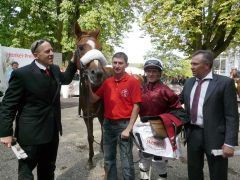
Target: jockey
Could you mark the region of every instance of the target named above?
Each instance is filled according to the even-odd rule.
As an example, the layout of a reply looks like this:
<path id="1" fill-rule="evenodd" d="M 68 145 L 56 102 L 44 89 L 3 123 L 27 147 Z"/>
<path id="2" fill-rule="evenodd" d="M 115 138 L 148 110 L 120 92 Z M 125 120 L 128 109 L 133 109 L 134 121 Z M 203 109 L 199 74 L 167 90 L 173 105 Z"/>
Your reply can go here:
<path id="1" fill-rule="evenodd" d="M 146 83 L 142 87 L 142 102 L 140 112 L 140 118 L 142 122 L 146 122 L 151 119 L 147 117 L 159 116 L 174 111 L 175 112 L 180 112 L 184 113 L 184 112 L 178 97 L 170 88 L 163 84 L 160 80 L 162 74 L 163 68 L 162 62 L 158 59 L 154 58 L 150 58 L 152 59 L 147 60 L 144 65 L 144 69 L 146 77 Z M 141 159 L 139 163 L 140 173 L 141 179 L 144 180 L 150 179 L 151 173 L 149 173 L 150 168 L 155 169 L 159 174 L 159 179 L 167 179 L 167 159 L 160 156 L 156 156 L 140 151 L 140 155 Z"/>

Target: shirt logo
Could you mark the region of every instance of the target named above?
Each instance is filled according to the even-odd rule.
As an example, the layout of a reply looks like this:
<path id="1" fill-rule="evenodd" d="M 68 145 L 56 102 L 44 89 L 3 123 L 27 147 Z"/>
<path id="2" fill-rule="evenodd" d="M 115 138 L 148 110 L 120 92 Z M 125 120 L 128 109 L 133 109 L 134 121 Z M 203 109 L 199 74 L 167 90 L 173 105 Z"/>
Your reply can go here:
<path id="1" fill-rule="evenodd" d="M 129 94 L 128 89 L 123 89 L 121 92 L 121 96 L 123 97 L 127 97 Z"/>

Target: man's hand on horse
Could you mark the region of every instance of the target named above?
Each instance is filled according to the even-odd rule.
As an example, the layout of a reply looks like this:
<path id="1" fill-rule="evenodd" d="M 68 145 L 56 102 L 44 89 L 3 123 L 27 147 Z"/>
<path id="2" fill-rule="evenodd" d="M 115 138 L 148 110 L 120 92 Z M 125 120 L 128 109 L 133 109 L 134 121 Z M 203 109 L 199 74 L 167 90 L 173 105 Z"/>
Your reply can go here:
<path id="1" fill-rule="evenodd" d="M 77 64 L 78 58 L 78 51 L 76 49 L 73 53 L 73 55 L 71 59 L 71 63 L 72 62 L 75 64 Z"/>

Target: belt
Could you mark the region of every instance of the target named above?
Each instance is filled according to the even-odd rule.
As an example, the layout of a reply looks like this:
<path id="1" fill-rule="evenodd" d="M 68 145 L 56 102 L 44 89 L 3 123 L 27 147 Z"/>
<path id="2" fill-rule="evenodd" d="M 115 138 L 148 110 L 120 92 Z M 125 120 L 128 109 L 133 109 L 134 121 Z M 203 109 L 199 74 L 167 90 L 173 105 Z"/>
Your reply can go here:
<path id="1" fill-rule="evenodd" d="M 116 119 L 112 119 L 106 118 L 103 120 L 109 121 L 107 122 L 114 123 L 125 122 L 129 122 L 130 118 L 126 118 Z"/>
<path id="2" fill-rule="evenodd" d="M 202 129 L 204 128 L 200 126 L 195 124 L 191 124 L 190 127 L 192 129 Z"/>

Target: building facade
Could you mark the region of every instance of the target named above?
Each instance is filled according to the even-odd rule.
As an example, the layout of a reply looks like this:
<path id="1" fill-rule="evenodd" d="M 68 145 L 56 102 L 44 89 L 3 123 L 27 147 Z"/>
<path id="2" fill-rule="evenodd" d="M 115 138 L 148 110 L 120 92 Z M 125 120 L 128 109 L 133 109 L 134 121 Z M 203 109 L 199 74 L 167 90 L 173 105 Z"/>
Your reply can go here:
<path id="1" fill-rule="evenodd" d="M 215 59 L 214 68 L 215 73 L 227 76 L 230 76 L 231 69 L 236 68 L 240 73 L 240 46 L 233 49 L 229 49 L 229 50 L 223 52 Z"/>

